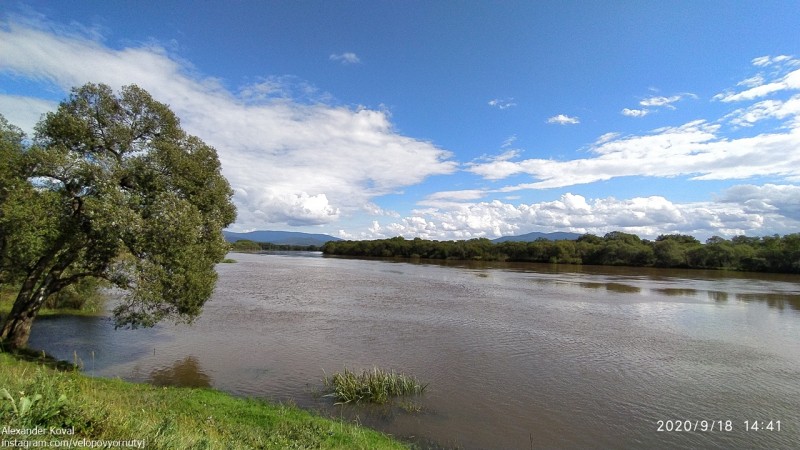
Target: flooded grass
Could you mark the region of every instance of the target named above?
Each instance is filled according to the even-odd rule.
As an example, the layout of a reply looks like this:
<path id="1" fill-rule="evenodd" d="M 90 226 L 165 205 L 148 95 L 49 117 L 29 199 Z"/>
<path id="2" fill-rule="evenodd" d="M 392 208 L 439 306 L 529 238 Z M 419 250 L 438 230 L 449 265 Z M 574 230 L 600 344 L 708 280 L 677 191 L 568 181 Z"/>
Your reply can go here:
<path id="1" fill-rule="evenodd" d="M 360 374 L 345 368 L 343 372 L 324 378 L 325 387 L 331 391 L 328 395 L 336 399 L 338 403 L 367 402 L 381 404 L 385 403 L 392 397 L 419 394 L 423 393 L 428 384 L 421 384 L 417 378 L 405 374 L 374 367 L 370 370 L 363 370 Z"/>

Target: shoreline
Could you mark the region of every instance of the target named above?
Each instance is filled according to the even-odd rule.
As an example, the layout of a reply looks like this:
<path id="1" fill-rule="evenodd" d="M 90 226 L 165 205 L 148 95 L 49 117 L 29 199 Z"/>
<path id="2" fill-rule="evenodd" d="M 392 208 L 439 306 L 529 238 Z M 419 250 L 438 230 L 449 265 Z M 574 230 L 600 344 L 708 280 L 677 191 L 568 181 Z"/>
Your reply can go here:
<path id="1" fill-rule="evenodd" d="M 147 448 L 369 448 L 408 448 L 405 444 L 383 433 L 356 424 L 333 420 L 292 405 L 276 404 L 261 399 L 237 397 L 218 390 L 206 388 L 162 387 L 113 379 L 91 377 L 81 372 L 72 364 L 48 356 L 41 352 L 29 349 L 14 353 L 0 352 L 0 426 L 5 427 L 14 435 L 2 435 L 0 439 L 64 440 L 65 436 L 71 440 L 91 442 L 116 441 L 143 444 Z M 27 412 L 20 413 L 23 402 L 31 402 Z M 31 430 L 45 430 L 42 434 L 25 433 Z"/>

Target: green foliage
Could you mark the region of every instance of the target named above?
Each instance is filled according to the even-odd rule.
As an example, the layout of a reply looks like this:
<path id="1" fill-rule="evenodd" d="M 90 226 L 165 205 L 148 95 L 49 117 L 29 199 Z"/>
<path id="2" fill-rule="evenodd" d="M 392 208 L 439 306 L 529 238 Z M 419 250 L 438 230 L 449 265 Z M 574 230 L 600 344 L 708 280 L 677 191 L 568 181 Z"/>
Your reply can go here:
<path id="1" fill-rule="evenodd" d="M 232 243 L 231 246 L 231 250 L 237 252 L 256 252 L 261 250 L 261 247 L 259 243 L 249 240 L 239 240 Z"/>
<path id="2" fill-rule="evenodd" d="M 332 255 L 371 257 L 391 257 L 551 263 L 607 265 L 648 266 L 682 268 L 725 269 L 769 272 L 800 273 L 800 232 L 783 236 L 749 237 L 739 236 L 729 240 L 713 236 L 704 245 L 691 236 L 677 234 L 660 236 L 654 241 L 642 240 L 636 235 L 620 232 L 611 232 L 602 237 L 586 234 L 574 241 L 568 240 L 553 241 L 542 239 L 531 242 L 518 242 L 508 241 L 495 244 L 486 239 L 474 239 L 466 241 L 431 241 L 419 239 L 406 240 L 401 237 L 367 241 L 334 241 L 326 243 L 322 249 L 324 253 Z"/>
<path id="3" fill-rule="evenodd" d="M 101 309 L 105 299 L 100 289 L 103 285 L 102 280 L 94 278 L 83 278 L 53 294 L 46 299 L 43 307 L 49 309 L 61 309 L 80 310 L 90 312 L 95 312 Z"/>
<path id="4" fill-rule="evenodd" d="M 402 444 L 382 434 L 351 423 L 326 419 L 291 406 L 272 404 L 260 400 L 236 398 L 215 390 L 165 387 L 88 377 L 74 370 L 61 372 L 41 367 L 37 363 L 18 360 L 8 354 L 0 353 L 0 426 L 30 430 L 34 427 L 75 428 L 74 439 L 108 440 L 135 439 L 147 440 L 146 448 L 166 450 L 196 448 L 227 449 L 275 449 L 300 448 L 368 449 L 405 448 Z M 2 389 L 7 390 L 18 410 L 22 398 L 28 398 L 31 406 L 23 419 L 18 416 Z M 63 440 L 61 436 L 43 435 L 40 440 Z"/>
<path id="5" fill-rule="evenodd" d="M 189 321 L 198 315 L 204 302 L 210 297 L 217 276 L 213 266 L 223 259 L 228 249 L 220 231 L 236 218 L 230 186 L 221 174 L 216 150 L 180 129 L 179 121 L 166 105 L 157 102 L 145 91 L 135 86 L 124 87 L 117 95 L 106 85 L 88 84 L 74 90 L 55 112 L 47 114 L 36 127 L 34 141 L 26 145 L 20 134 L 3 120 L 0 124 L 0 149 L 4 157 L 0 165 L 0 243 L 0 282 L 14 282 L 21 286 L 14 307 L 0 334 L 14 345 L 25 345 L 31 322 L 48 297 L 85 278 L 103 279 L 128 291 L 130 295 L 114 312 L 118 326 L 150 326 L 165 318 Z"/>
<path id="6" fill-rule="evenodd" d="M 77 398 L 75 385 L 70 380 L 68 375 L 62 372 L 52 371 L 37 366 L 32 376 L 23 377 L 23 383 L 14 387 L 7 386 L 0 389 L 0 421 L 13 427 L 21 429 L 30 429 L 38 427 L 71 428 L 82 431 L 90 430 L 98 426 L 102 419 L 102 411 L 94 411 L 81 406 Z"/>
<path id="7" fill-rule="evenodd" d="M 388 371 L 375 367 L 371 370 L 363 370 L 360 374 L 345 368 L 343 372 L 334 374 L 333 376 L 324 378 L 324 384 L 332 392 L 328 395 L 333 397 L 340 403 L 358 402 L 363 401 L 381 404 L 385 403 L 392 397 L 423 393 L 428 384 L 421 384 L 415 377 L 392 371 Z"/>
<path id="8" fill-rule="evenodd" d="M 235 252 L 248 252 L 271 251 L 318 251 L 320 248 L 314 245 L 302 245 L 280 244 L 275 244 L 267 242 L 257 242 L 245 239 L 241 239 L 231 244 L 231 250 Z"/>

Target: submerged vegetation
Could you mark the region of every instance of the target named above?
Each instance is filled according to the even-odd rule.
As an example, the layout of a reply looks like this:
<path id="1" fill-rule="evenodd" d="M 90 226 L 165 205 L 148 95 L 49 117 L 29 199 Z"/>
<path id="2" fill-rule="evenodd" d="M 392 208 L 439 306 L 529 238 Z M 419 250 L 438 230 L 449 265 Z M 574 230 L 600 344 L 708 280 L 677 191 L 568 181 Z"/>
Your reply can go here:
<path id="1" fill-rule="evenodd" d="M 648 266 L 674 268 L 723 269 L 749 271 L 787 273 L 800 273 L 800 233 L 760 237 L 737 236 L 729 240 L 715 236 L 702 243 L 692 236 L 675 234 L 660 236 L 653 241 L 642 239 L 635 235 L 621 232 L 612 232 L 600 237 L 588 233 L 575 240 L 561 240 L 553 241 L 542 239 L 531 242 L 521 242 L 509 241 L 496 243 L 484 238 L 461 241 L 434 241 L 418 239 L 408 240 L 401 237 L 380 240 L 360 241 L 332 241 L 325 244 L 322 249 L 325 254 L 332 255 L 371 257 L 392 257 L 550 263 L 634 266 Z"/>
<path id="2" fill-rule="evenodd" d="M 328 395 L 334 398 L 340 403 L 357 403 L 361 401 L 382 404 L 387 402 L 391 397 L 420 394 L 425 391 L 427 384 L 421 384 L 415 377 L 373 367 L 373 370 L 363 370 L 360 374 L 345 368 L 343 372 L 334 374 L 330 377 L 325 377 L 324 381 L 326 388 L 330 391 Z"/>
<path id="3" fill-rule="evenodd" d="M 19 436 L 17 441 L 24 441 L 31 446 L 46 444 L 37 441 L 90 440 L 139 441 L 144 445 L 138 448 L 156 449 L 223 448 L 227 449 L 276 448 L 340 448 L 344 449 L 405 448 L 402 444 L 381 433 L 354 424 L 326 419 L 291 406 L 271 404 L 260 400 L 236 398 L 215 390 L 155 386 L 88 377 L 74 370 L 59 371 L 43 365 L 41 361 L 24 361 L 18 356 L 0 352 L 0 424 L 16 430 L 48 429 L 46 434 L 34 436 Z M 51 433 L 61 429 L 67 436 Z"/>

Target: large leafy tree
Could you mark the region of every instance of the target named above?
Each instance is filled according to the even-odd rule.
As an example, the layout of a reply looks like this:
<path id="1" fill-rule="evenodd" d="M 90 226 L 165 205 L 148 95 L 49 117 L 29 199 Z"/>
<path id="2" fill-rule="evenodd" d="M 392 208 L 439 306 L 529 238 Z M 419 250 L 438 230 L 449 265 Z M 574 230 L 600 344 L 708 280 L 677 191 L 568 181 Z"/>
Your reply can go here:
<path id="1" fill-rule="evenodd" d="M 117 326 L 150 326 L 165 318 L 191 322 L 212 293 L 216 279 L 214 265 L 224 257 L 227 247 L 220 231 L 235 219 L 235 209 L 231 202 L 232 190 L 220 171 L 220 164 L 215 149 L 183 131 L 174 112 L 137 86 L 124 87 L 116 94 L 106 85 L 89 84 L 73 90 L 69 98 L 40 121 L 32 141 L 26 141 L 19 129 L 0 119 L 0 283 L 19 286 L 16 300 L 0 331 L 0 337 L 11 347 L 26 346 L 33 321 L 45 300 L 65 287 L 89 277 L 103 279 L 127 291 L 126 297 L 114 311 Z"/>

